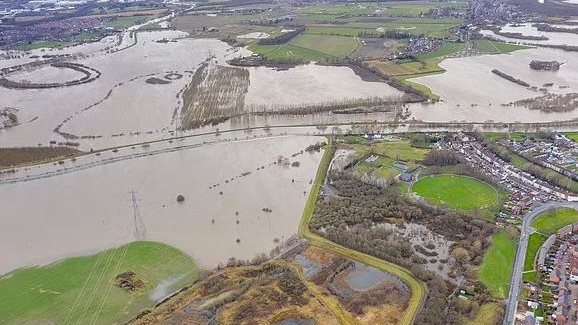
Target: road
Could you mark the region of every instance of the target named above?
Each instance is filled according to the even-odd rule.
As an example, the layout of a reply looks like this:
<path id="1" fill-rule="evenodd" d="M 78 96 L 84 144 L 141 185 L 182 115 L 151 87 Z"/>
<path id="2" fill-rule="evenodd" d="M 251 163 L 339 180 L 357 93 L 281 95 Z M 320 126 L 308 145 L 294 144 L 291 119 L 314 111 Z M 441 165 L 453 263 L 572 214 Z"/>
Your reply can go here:
<path id="1" fill-rule="evenodd" d="M 518 245 L 510 284 L 510 288 L 504 317 L 503 325 L 515 324 L 515 315 L 520 291 L 522 283 L 522 273 L 524 269 L 524 263 L 527 251 L 528 239 L 533 230 L 531 226 L 534 219 L 549 209 L 556 208 L 573 208 L 578 210 L 578 202 L 549 202 L 538 206 L 533 209 L 524 217 L 521 232 L 520 239 Z"/>

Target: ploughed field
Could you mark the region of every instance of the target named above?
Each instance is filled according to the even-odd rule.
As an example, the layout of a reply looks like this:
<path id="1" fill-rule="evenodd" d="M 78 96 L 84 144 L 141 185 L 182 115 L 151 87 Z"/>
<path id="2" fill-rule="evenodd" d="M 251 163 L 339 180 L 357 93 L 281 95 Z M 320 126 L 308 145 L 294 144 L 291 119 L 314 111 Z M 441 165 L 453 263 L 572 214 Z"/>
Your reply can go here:
<path id="1" fill-rule="evenodd" d="M 499 199 L 497 191 L 490 185 L 471 177 L 455 175 L 436 175 L 434 176 L 424 177 L 414 184 L 412 189 L 415 194 L 420 197 L 435 204 L 444 205 L 456 209 L 464 211 L 471 211 L 486 208 L 496 203 Z"/>

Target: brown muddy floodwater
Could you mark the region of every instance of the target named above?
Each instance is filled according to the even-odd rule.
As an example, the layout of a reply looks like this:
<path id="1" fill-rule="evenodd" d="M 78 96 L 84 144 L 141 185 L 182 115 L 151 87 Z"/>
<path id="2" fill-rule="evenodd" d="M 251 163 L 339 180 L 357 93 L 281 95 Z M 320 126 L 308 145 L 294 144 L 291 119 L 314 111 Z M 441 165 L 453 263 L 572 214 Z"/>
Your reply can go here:
<path id="1" fill-rule="evenodd" d="M 383 82 L 365 82 L 348 67 L 323 66 L 312 64 L 298 66 L 287 70 L 277 70 L 265 67 L 250 68 L 250 85 L 244 102 L 247 108 L 268 108 L 272 110 L 295 105 L 305 105 L 327 103 L 344 100 L 378 97 L 383 98 L 403 95 L 403 93 Z"/>
<path id="2" fill-rule="evenodd" d="M 0 185 L 0 206 L 2 210 L 0 221 L 0 274 L 25 266 L 50 263 L 63 258 L 91 253 L 132 241 L 143 234 L 145 240 L 164 242 L 184 251 L 203 267 L 213 267 L 231 257 L 249 259 L 260 253 L 265 253 L 296 232 L 310 187 L 310 182 L 315 176 L 322 153 L 306 153 L 290 156 L 325 138 L 295 136 L 215 144 L 198 148 L 128 160 L 53 177 L 21 183 Z M 137 191 L 139 211 L 144 227 L 135 228 L 130 191 Z M 273 165 L 280 155 L 300 163 L 299 167 Z M 180 194 L 185 197 L 185 202 L 177 203 L 176 197 Z"/>

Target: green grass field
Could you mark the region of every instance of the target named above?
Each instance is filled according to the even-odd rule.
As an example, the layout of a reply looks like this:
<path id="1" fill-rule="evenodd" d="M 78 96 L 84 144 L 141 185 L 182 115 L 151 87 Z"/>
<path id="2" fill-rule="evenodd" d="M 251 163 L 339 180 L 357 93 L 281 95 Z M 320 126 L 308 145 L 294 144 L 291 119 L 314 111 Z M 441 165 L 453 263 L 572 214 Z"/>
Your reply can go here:
<path id="1" fill-rule="evenodd" d="M 429 152 L 429 149 L 412 147 L 408 141 L 384 141 L 372 146 L 373 152 L 390 158 L 396 160 L 408 162 L 409 161 L 420 161 L 424 159 L 426 154 Z"/>
<path id="2" fill-rule="evenodd" d="M 435 175 L 422 178 L 414 184 L 412 189 L 415 194 L 426 200 L 439 205 L 445 205 L 451 208 L 464 211 L 469 211 L 482 210 L 491 207 L 499 201 L 499 195 L 496 189 L 488 184 L 471 177 L 456 175 L 445 175 Z"/>
<path id="3" fill-rule="evenodd" d="M 154 16 L 121 16 L 116 18 L 107 24 L 107 27 L 112 27 L 118 29 L 125 29 L 134 25 L 140 24 L 145 22 L 150 19 Z"/>
<path id="4" fill-rule="evenodd" d="M 527 253 L 525 258 L 524 267 L 524 271 L 534 271 L 534 261 L 539 249 L 544 243 L 547 239 L 547 236 L 537 233 L 532 233 L 529 237 L 528 242 L 528 246 Z"/>
<path id="5" fill-rule="evenodd" d="M 575 142 L 578 142 L 578 132 L 566 132 L 568 133 L 563 133 L 565 136 L 569 138 Z"/>
<path id="6" fill-rule="evenodd" d="M 41 48 L 53 49 L 66 47 L 67 46 L 73 45 L 74 44 L 70 42 L 54 41 L 41 41 L 39 42 L 35 42 L 28 44 L 23 44 L 18 46 L 17 49 L 20 50 L 24 51 L 28 51 Z"/>
<path id="7" fill-rule="evenodd" d="M 279 60 L 296 59 L 300 59 L 306 61 L 313 61 L 317 62 L 325 60 L 332 58 L 330 55 L 312 50 L 291 45 L 292 44 L 285 44 L 281 45 L 251 45 L 248 47 L 250 51 L 257 53 L 273 61 Z"/>
<path id="8" fill-rule="evenodd" d="M 148 296 L 153 292 L 160 292 L 161 296 L 169 294 L 190 282 L 198 275 L 199 270 L 190 258 L 176 249 L 164 244 L 149 242 L 136 242 L 115 249 L 111 249 L 91 256 L 70 258 L 48 266 L 27 268 L 14 271 L 0 278 L 0 324 L 106 324 L 121 323 L 133 317 L 143 309 L 151 306 L 155 303 Z M 135 292 L 130 293 L 114 285 L 114 280 L 117 275 L 128 271 L 134 272 L 137 279 L 144 281 L 144 288 Z M 162 283 L 166 284 L 166 288 L 156 287 Z"/>
<path id="9" fill-rule="evenodd" d="M 358 48 L 359 44 L 357 40 L 352 37 L 332 35 L 322 35 L 303 33 L 291 41 L 292 45 L 318 52 L 320 52 L 338 58 L 343 58 L 351 54 Z"/>
<path id="10" fill-rule="evenodd" d="M 502 42 L 495 41 L 491 40 L 487 40 L 473 40 L 473 47 L 478 53 L 483 54 L 496 54 L 509 53 L 518 50 L 531 48 L 531 47 Z"/>
<path id="11" fill-rule="evenodd" d="M 550 235 L 555 233 L 562 228 L 568 225 L 578 222 L 578 211 L 573 209 L 557 209 L 555 211 L 541 215 L 533 221 L 532 226 L 537 231 L 546 235 Z"/>
<path id="12" fill-rule="evenodd" d="M 416 59 L 422 61 L 434 59 L 438 59 L 452 55 L 459 52 L 465 48 L 464 43 L 445 42 L 442 47 L 432 52 L 424 54 L 420 54 L 416 55 Z"/>
<path id="13" fill-rule="evenodd" d="M 481 305 L 479 311 L 474 320 L 466 320 L 464 324 L 473 325 L 495 325 L 499 321 L 501 312 L 500 311 L 502 308 L 499 303 L 492 302 Z"/>
<path id="14" fill-rule="evenodd" d="M 499 232 L 493 236 L 491 245 L 485 254 L 478 273 L 479 278 L 495 297 L 501 299 L 506 298 L 508 293 L 510 280 L 516 252 L 516 242 L 505 232 Z"/>
<path id="15" fill-rule="evenodd" d="M 522 278 L 524 282 L 535 283 L 537 282 L 537 272 L 535 271 L 526 271 L 522 273 Z"/>

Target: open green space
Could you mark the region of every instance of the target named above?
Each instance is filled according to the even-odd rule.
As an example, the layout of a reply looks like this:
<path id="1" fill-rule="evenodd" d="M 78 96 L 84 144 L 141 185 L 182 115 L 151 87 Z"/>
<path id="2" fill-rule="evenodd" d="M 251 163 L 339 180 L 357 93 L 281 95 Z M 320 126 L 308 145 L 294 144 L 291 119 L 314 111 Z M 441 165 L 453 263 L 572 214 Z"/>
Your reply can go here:
<path id="1" fill-rule="evenodd" d="M 544 244 L 548 237 L 542 234 L 538 233 L 532 233 L 529 237 L 528 242 L 528 246 L 524 264 L 524 271 L 534 271 L 534 262 L 540 248 Z"/>
<path id="2" fill-rule="evenodd" d="M 358 41 L 352 37 L 332 35 L 321 35 L 304 33 L 298 36 L 290 42 L 292 45 L 318 52 L 324 53 L 331 56 L 341 58 L 348 56 L 356 50 L 359 45 Z"/>
<path id="3" fill-rule="evenodd" d="M 525 282 L 532 283 L 536 283 L 537 281 L 537 272 L 535 271 L 526 271 L 522 273 L 522 280 Z"/>
<path id="4" fill-rule="evenodd" d="M 429 53 L 421 54 L 416 55 L 416 59 L 422 61 L 433 59 L 438 59 L 446 57 L 457 53 L 464 49 L 465 46 L 464 43 L 450 42 L 445 42 L 440 48 L 434 51 Z"/>
<path id="5" fill-rule="evenodd" d="M 134 25 L 140 24 L 145 22 L 150 19 L 154 16 L 120 16 L 118 17 L 106 24 L 107 27 L 112 27 L 116 29 L 125 29 Z"/>
<path id="6" fill-rule="evenodd" d="M 288 44 L 278 45 L 255 45 L 257 44 L 248 46 L 250 51 L 261 55 L 273 61 L 294 60 L 314 61 L 317 62 L 333 58 L 330 55 L 320 52 Z"/>
<path id="7" fill-rule="evenodd" d="M 484 304 L 480 307 L 479 311 L 474 320 L 467 320 L 465 324 L 472 325 L 494 325 L 500 320 L 501 310 L 502 308 L 499 303 L 494 302 L 491 302 Z"/>
<path id="8" fill-rule="evenodd" d="M 575 142 L 578 142 L 578 132 L 566 132 L 568 133 L 563 133 L 564 135 Z"/>
<path id="9" fill-rule="evenodd" d="M 495 297 L 501 299 L 506 298 L 508 294 L 510 281 L 516 252 L 516 243 L 505 230 L 496 234 L 492 238 L 492 242 L 485 255 L 478 274 L 479 278 Z"/>
<path id="10" fill-rule="evenodd" d="M 474 178 L 465 176 L 441 174 L 443 175 L 435 175 L 424 177 L 414 184 L 412 189 L 414 193 L 422 198 L 435 204 L 448 206 L 448 207 L 463 211 L 470 211 L 486 209 L 499 202 L 499 195 L 496 189 L 490 185 Z"/>
<path id="11" fill-rule="evenodd" d="M 484 40 L 473 40 L 473 49 L 477 52 L 481 54 L 498 54 L 509 53 L 518 50 L 531 48 L 531 47 L 520 45 L 490 40 L 482 39 Z"/>
<path id="12" fill-rule="evenodd" d="M 18 45 L 17 50 L 28 51 L 41 48 L 54 49 L 61 48 L 72 45 L 74 43 L 59 41 L 41 41 L 37 42 L 33 42 L 33 43 Z"/>
<path id="13" fill-rule="evenodd" d="M 372 146 L 372 151 L 378 154 L 397 160 L 406 162 L 413 161 L 420 161 L 424 159 L 426 154 L 430 151 L 428 150 L 430 149 L 413 147 L 408 141 L 382 141 Z"/>
<path id="14" fill-rule="evenodd" d="M 116 324 L 125 322 L 143 309 L 152 306 L 155 302 L 149 296 L 152 292 L 159 293 L 160 299 L 194 280 L 200 271 L 190 258 L 178 250 L 167 245 L 153 242 L 136 242 L 108 250 L 91 256 L 70 258 L 47 266 L 20 269 L 0 277 L 0 324 Z M 116 285 L 116 276 L 125 272 L 133 272 L 135 280 L 142 281 L 137 290 L 129 291 L 122 289 Z"/>
<path id="15" fill-rule="evenodd" d="M 364 15 L 373 13 L 379 8 L 374 4 L 357 4 L 354 3 L 350 4 L 328 5 L 317 5 L 304 7 L 298 10 L 301 14 L 315 15 L 333 15 L 337 16 L 350 15 Z"/>
<path id="16" fill-rule="evenodd" d="M 537 231 L 544 234 L 548 235 L 552 235 L 562 228 L 568 225 L 578 222 L 578 211 L 573 209 L 558 209 L 547 213 L 540 216 L 533 221 L 532 226 Z"/>

